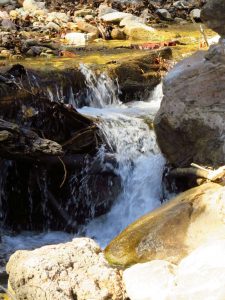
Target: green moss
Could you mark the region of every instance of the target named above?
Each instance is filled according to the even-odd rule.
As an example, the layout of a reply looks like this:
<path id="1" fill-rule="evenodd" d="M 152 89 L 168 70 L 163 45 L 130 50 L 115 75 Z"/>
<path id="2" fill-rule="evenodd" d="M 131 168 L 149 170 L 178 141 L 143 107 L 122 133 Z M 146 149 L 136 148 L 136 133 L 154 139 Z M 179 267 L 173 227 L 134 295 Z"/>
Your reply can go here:
<path id="1" fill-rule="evenodd" d="M 172 200 L 163 205 L 159 208 L 142 217 L 130 225 L 120 234 L 114 239 L 110 243 L 106 248 L 104 252 L 106 258 L 110 264 L 126 267 L 136 263 L 141 263 L 157 259 L 165 259 L 174 263 L 176 263 L 186 255 L 188 246 L 187 244 L 186 233 L 192 221 L 193 223 L 192 215 L 197 216 L 202 213 L 205 209 L 192 209 L 195 205 L 204 194 L 208 192 L 217 190 L 220 185 L 209 183 L 196 188 L 191 189 L 181 194 Z M 202 208 L 201 204 L 198 208 Z"/>

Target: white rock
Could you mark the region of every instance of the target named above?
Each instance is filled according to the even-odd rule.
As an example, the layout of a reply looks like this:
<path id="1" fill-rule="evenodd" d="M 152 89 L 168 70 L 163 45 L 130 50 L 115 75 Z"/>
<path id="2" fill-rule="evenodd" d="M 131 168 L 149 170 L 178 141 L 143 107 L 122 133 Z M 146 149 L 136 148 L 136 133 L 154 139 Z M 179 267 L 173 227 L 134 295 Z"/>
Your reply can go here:
<path id="1" fill-rule="evenodd" d="M 126 290 L 130 300 L 225 300 L 225 239 L 216 240 L 208 242 L 199 247 L 182 260 L 178 266 L 175 266 L 167 261 L 159 260 L 155 260 L 148 263 L 134 265 L 124 271 L 123 278 Z"/>
<path id="2" fill-rule="evenodd" d="M 144 19 L 133 15 L 131 15 L 126 17 L 120 22 L 119 26 L 123 27 L 124 26 L 128 26 L 135 22 L 136 23 L 143 23 L 143 24 L 145 23 Z"/>
<path id="3" fill-rule="evenodd" d="M 86 44 L 86 35 L 85 33 L 71 32 L 73 33 L 68 33 L 65 35 L 65 39 L 66 43 L 70 45 L 81 46 L 85 46 Z"/>
<path id="4" fill-rule="evenodd" d="M 209 45 L 216 44 L 218 43 L 221 37 L 219 35 L 215 35 L 214 37 L 208 39 L 208 43 Z"/>
<path id="5" fill-rule="evenodd" d="M 18 251 L 12 255 L 7 266 L 7 271 L 9 274 L 9 285 L 15 294 L 15 299 L 19 300 L 26 299 L 44 300 L 48 299 L 55 300 L 70 300 L 74 299 L 83 300 L 103 300 L 107 299 L 114 300 L 123 300 L 123 291 L 120 271 L 111 267 L 105 259 L 102 251 L 98 245 L 92 240 L 87 238 L 78 238 L 69 243 L 47 246 L 31 251 Z"/>
<path id="6" fill-rule="evenodd" d="M 102 20 L 107 23 L 118 23 L 125 18 L 129 16 L 133 16 L 131 14 L 122 12 L 113 12 L 106 14 L 100 17 L 101 19 Z"/>
<path id="7" fill-rule="evenodd" d="M 27 11 L 33 11 L 41 9 L 44 9 L 45 7 L 45 3 L 43 2 L 37 2 L 34 0 L 24 0 L 23 5 L 24 10 Z"/>
<path id="8" fill-rule="evenodd" d="M 178 267 L 176 278 L 176 284 L 168 296 L 168 300 L 215 300 L 225 300 L 225 240 L 219 240 L 217 241 L 211 242 L 200 247 L 194 251 L 188 256 L 181 261 Z"/>
<path id="9" fill-rule="evenodd" d="M 201 10 L 196 8 L 197 9 L 193 9 L 190 13 L 190 16 L 194 19 L 199 20 L 201 17 Z"/>
<path id="10" fill-rule="evenodd" d="M 162 260 L 155 260 L 150 262 L 141 264 L 137 264 L 129 268 L 124 271 L 123 278 L 128 296 L 131 300 L 166 300 L 170 289 L 174 286 L 174 277 L 173 273 L 176 267 L 170 263 Z"/>

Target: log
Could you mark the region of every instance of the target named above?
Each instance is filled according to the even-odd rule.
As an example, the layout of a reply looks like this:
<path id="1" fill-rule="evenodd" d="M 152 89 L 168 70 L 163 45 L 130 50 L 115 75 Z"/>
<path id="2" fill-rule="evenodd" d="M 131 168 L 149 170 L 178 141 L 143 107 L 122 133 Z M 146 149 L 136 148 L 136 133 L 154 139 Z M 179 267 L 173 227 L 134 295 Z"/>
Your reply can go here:
<path id="1" fill-rule="evenodd" d="M 201 178 L 212 181 L 214 182 L 223 180 L 224 182 L 225 172 L 225 166 L 222 166 L 215 170 L 208 169 L 193 163 L 190 165 L 193 167 L 185 168 L 178 168 L 174 169 L 169 172 L 169 175 L 175 177 L 188 177 L 193 176 L 197 178 Z"/>
<path id="2" fill-rule="evenodd" d="M 14 123 L 3 120 L 5 119 L 0 119 L 0 157 L 8 157 L 27 156 L 36 157 L 42 155 L 62 155 L 63 151 L 61 145 L 51 140 L 38 137 L 38 134 L 31 130 L 21 127 Z"/>

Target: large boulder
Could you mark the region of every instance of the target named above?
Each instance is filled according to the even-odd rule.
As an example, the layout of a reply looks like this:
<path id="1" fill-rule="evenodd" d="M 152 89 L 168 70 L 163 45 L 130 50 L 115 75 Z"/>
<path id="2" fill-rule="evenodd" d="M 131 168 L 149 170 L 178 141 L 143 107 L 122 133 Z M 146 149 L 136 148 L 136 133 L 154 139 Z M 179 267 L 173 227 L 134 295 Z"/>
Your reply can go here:
<path id="1" fill-rule="evenodd" d="M 207 0 L 207 2 L 205 6 L 203 8 L 201 12 L 201 19 L 206 23 L 208 27 L 212 29 L 218 33 L 222 36 L 225 36 L 225 20 L 224 16 L 225 12 L 225 1 L 223 0 Z"/>
<path id="2" fill-rule="evenodd" d="M 163 205 L 158 209 L 144 216 L 129 226 L 108 245 L 105 250 L 105 255 L 109 262 L 116 265 L 128 266 L 137 263 L 141 263 L 153 260 L 166 260 L 172 263 L 177 263 L 204 242 L 225 236 L 225 227 L 224 218 L 225 214 L 224 207 L 224 202 L 225 188 L 213 183 L 209 183 L 187 191 L 178 196 L 174 199 Z"/>
<path id="3" fill-rule="evenodd" d="M 223 300 L 225 297 L 225 290 L 224 286 L 225 276 L 225 258 L 224 254 L 225 250 L 225 239 L 215 240 L 202 245 L 182 260 L 178 266 L 172 264 L 164 260 L 156 260 L 146 263 L 135 265 L 125 270 L 123 278 L 129 299 L 134 300 L 189 300 L 189 299 L 196 300 Z"/>
<path id="4" fill-rule="evenodd" d="M 33 299 L 38 300 L 52 299 L 56 300 L 60 299 L 67 300 L 77 299 L 78 300 L 103 300 L 107 299 L 116 300 L 123 300 L 123 290 L 121 282 L 121 275 L 120 271 L 109 266 L 99 246 L 93 240 L 86 238 L 78 238 L 69 243 L 47 246 L 31 251 L 18 251 L 12 255 L 7 265 L 7 271 L 9 275 L 9 288 L 17 300 L 25 299 L 29 300 Z"/>
<path id="5" fill-rule="evenodd" d="M 225 47 L 222 43 L 211 47 L 208 52 L 198 52 L 177 64 L 168 74 L 165 78 L 163 84 L 163 91 L 164 95 L 160 109 L 154 121 L 155 129 L 159 146 L 169 162 L 176 166 L 187 166 L 193 162 L 205 165 L 217 166 L 225 164 L 225 142 L 224 138 L 225 132 L 225 112 L 224 108 L 225 102 L 225 87 L 224 83 L 225 77 Z"/>

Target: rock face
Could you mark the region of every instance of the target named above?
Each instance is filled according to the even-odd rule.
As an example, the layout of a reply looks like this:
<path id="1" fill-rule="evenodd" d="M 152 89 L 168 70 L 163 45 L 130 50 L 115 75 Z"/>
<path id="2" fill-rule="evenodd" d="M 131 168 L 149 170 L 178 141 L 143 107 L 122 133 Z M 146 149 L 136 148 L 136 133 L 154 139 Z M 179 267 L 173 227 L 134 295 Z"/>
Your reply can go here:
<path id="1" fill-rule="evenodd" d="M 161 64 L 158 57 L 160 57 L 162 61 L 169 61 L 172 57 L 172 53 L 171 48 L 165 48 L 158 51 L 152 51 L 136 58 L 126 58 L 122 59 L 115 65 L 113 65 L 109 72 L 111 78 L 117 78 L 120 88 L 121 92 L 120 99 L 122 102 L 126 102 L 143 99 L 149 96 L 149 92 L 153 90 L 161 81 L 162 77 L 168 69 L 169 64 Z"/>
<path id="2" fill-rule="evenodd" d="M 78 238 L 68 243 L 50 246 L 46 246 L 32 251 L 18 251 L 12 255 L 7 265 L 7 271 L 9 275 L 9 286 L 18 300 L 27 299 L 27 300 L 34 299 L 38 300 L 51 299 L 55 300 L 60 299 L 68 300 L 70 299 L 85 300 L 89 299 L 94 300 L 103 300 L 107 299 L 116 300 L 123 300 L 123 290 L 121 282 L 121 275 L 119 271 L 109 266 L 99 246 L 93 240 L 86 238 Z"/>
<path id="3" fill-rule="evenodd" d="M 212 299 L 217 300 L 223 300 L 225 297 L 224 280 L 225 282 L 225 258 L 224 254 L 225 248 L 225 240 L 222 239 L 207 243 L 198 248 L 182 260 L 178 266 L 172 265 L 172 264 L 162 260 L 157 260 L 147 263 L 136 265 L 124 271 L 124 276 L 123 276 L 127 293 L 131 300 L 186 300 L 192 299 L 195 300 L 208 300 Z"/>
<path id="4" fill-rule="evenodd" d="M 201 18 L 207 25 L 210 28 L 217 32 L 219 35 L 224 36 L 225 36 L 225 21 L 224 17 L 225 9 L 225 2 L 222 0 L 207 0 L 207 2 L 205 6 L 203 8 L 201 12 Z"/>
<path id="5" fill-rule="evenodd" d="M 209 183 L 183 193 L 154 211 L 144 216 L 129 226 L 106 247 L 105 252 L 106 257 L 110 263 L 118 265 L 126 266 L 137 263 L 161 259 L 166 260 L 172 263 L 176 263 L 195 249 L 207 241 L 224 237 L 225 231 L 224 216 L 225 212 L 224 203 L 225 188 L 215 184 Z"/>
<path id="6" fill-rule="evenodd" d="M 154 121 L 155 129 L 159 146 L 169 162 L 177 166 L 187 166 L 193 162 L 205 165 L 209 165 L 216 166 L 225 164 L 225 142 L 224 138 L 225 132 L 225 113 L 224 109 L 225 99 L 225 88 L 224 84 L 225 76 L 225 57 L 224 52 L 225 46 L 222 44 L 211 47 L 207 53 L 203 52 L 199 52 L 177 64 L 168 74 L 164 80 L 163 85 L 164 96 L 161 105 L 160 109 Z"/>

